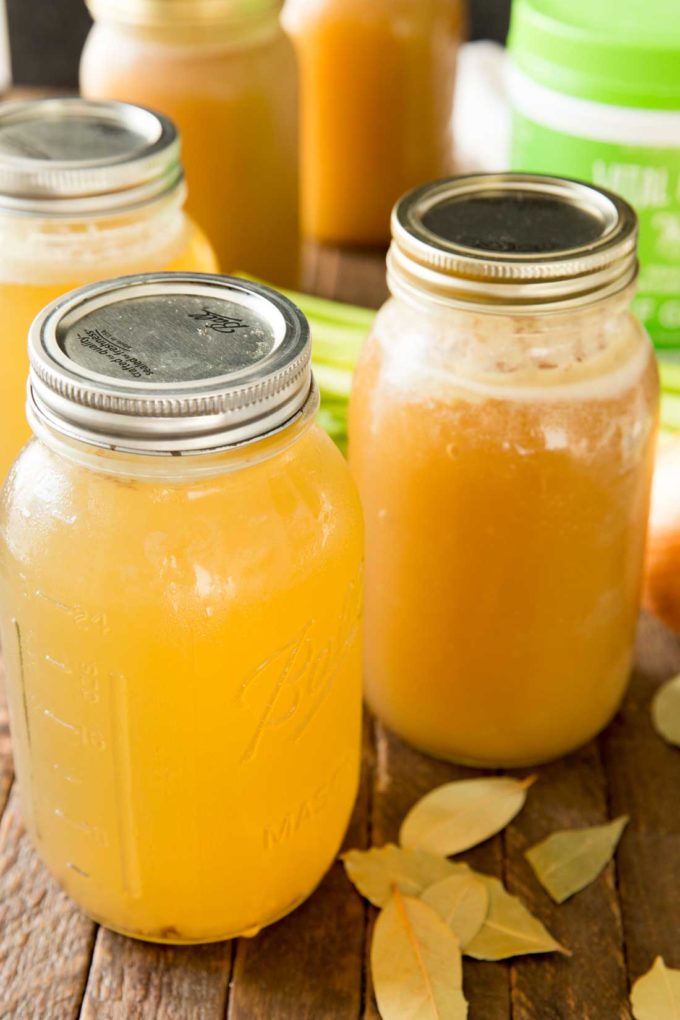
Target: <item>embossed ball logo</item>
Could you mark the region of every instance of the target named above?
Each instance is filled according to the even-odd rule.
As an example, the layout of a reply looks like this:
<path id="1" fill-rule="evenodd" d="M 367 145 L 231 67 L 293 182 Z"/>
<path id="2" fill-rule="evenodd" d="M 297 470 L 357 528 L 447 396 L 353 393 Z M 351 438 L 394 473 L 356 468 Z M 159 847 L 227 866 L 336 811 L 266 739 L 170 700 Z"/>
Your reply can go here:
<path id="1" fill-rule="evenodd" d="M 254 722 L 240 760 L 242 766 L 254 760 L 263 744 L 276 732 L 288 742 L 297 742 L 330 696 L 355 643 L 359 630 L 362 601 L 362 583 L 358 578 L 348 586 L 338 618 L 330 631 L 312 618 L 285 644 L 271 653 L 243 679 L 235 699 L 236 707 L 244 711 Z"/>
<path id="2" fill-rule="evenodd" d="M 202 323 L 206 328 L 222 334 L 233 334 L 239 330 L 248 328 L 248 323 L 240 318 L 224 315 L 204 307 L 202 312 L 198 313 L 190 313 L 189 318 Z"/>

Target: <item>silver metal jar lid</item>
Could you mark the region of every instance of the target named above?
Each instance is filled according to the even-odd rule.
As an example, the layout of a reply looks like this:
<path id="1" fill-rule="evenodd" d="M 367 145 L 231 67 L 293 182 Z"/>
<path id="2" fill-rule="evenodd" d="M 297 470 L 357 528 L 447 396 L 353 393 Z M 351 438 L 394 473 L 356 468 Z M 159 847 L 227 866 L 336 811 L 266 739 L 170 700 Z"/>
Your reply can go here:
<path id="1" fill-rule="evenodd" d="M 286 298 L 267 287 L 233 278 L 192 273 L 162 273 L 131 276 L 82 287 L 51 303 L 34 321 L 29 336 L 29 416 L 58 432 L 91 445 L 135 453 L 170 455 L 204 453 L 259 439 L 291 421 L 315 395 L 311 373 L 311 344 L 308 324 L 302 312 Z"/>
<path id="2" fill-rule="evenodd" d="M 148 202 L 177 188 L 183 179 L 178 132 L 169 119 L 153 111 L 127 103 L 86 100 L 74 97 L 3 103 L 0 109 L 0 210 L 45 215 L 107 214 L 126 210 Z"/>
<path id="3" fill-rule="evenodd" d="M 582 182 L 535 174 L 507 173 L 463 176 L 434 182 L 408 193 L 396 204 L 392 218 L 393 241 L 388 257 L 388 278 L 393 292 L 450 304 L 500 309 L 543 305 L 564 307 L 582 305 L 627 287 L 636 277 L 637 216 L 632 208 L 619 196 Z"/>

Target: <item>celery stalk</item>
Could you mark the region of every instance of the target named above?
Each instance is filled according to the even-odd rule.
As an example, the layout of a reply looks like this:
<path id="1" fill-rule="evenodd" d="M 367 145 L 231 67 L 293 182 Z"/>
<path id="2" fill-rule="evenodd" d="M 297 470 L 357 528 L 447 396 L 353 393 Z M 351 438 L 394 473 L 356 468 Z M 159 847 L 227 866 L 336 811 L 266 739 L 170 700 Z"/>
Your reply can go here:
<path id="1" fill-rule="evenodd" d="M 668 391 L 680 393 L 680 360 L 674 359 L 660 354 L 658 361 L 662 389 Z"/>
<path id="2" fill-rule="evenodd" d="M 295 291 L 278 288 L 274 288 L 295 303 L 310 317 L 326 320 L 332 324 L 350 326 L 369 332 L 376 313 L 369 309 Z M 234 274 L 249 281 L 264 283 L 256 278 L 241 272 Z"/>
<path id="3" fill-rule="evenodd" d="M 333 410 L 322 405 L 318 413 L 317 422 L 337 445 L 343 453 L 346 453 L 347 442 L 346 404 L 345 407 L 345 413 L 338 414 Z"/>
<path id="4" fill-rule="evenodd" d="M 676 431 L 680 430 L 680 394 L 676 394 L 664 392 L 661 398 L 661 422 L 662 428 Z"/>
<path id="5" fill-rule="evenodd" d="M 334 439 L 338 437 L 346 438 L 347 426 L 346 415 L 338 415 L 332 410 L 322 407 L 319 412 L 318 417 L 318 422 L 325 431 Z"/>
<path id="6" fill-rule="evenodd" d="M 351 391 L 352 379 L 352 373 L 344 369 L 314 362 L 313 367 L 314 375 L 321 394 L 322 400 L 326 397 L 348 399 Z"/>
<path id="7" fill-rule="evenodd" d="M 313 359 L 335 367 L 340 367 L 351 369 L 355 367 L 362 347 L 367 335 L 366 331 L 318 320 L 308 313 L 312 336 L 312 355 Z"/>
<path id="8" fill-rule="evenodd" d="M 309 320 L 312 338 L 312 364 L 321 399 L 318 422 L 344 454 L 347 443 L 347 421 L 348 401 L 352 384 L 352 375 L 362 347 L 372 327 L 376 312 L 362 308 L 288 290 L 280 291 L 297 305 Z M 241 278 L 257 282 L 256 278 L 243 273 L 237 273 Z"/>

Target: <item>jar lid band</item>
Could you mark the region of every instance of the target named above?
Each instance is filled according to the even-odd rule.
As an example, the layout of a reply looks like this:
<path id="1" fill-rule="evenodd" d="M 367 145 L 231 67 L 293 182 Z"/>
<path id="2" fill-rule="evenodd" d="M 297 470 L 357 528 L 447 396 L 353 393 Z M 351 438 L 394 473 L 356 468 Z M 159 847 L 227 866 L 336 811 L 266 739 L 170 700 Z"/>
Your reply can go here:
<path id="1" fill-rule="evenodd" d="M 499 308 L 544 305 L 570 306 L 587 303 L 629 286 L 637 274 L 637 219 L 634 210 L 620 197 L 582 182 L 540 175 L 507 173 L 463 176 L 435 182 L 414 190 L 398 201 L 392 216 L 393 241 L 387 261 L 391 286 L 409 293 L 425 293 L 434 300 L 466 304 L 493 305 Z"/>
<path id="2" fill-rule="evenodd" d="M 127 103 L 89 100 L 69 97 L 6 103 L 0 108 L 0 210 L 41 215 L 103 215 L 130 210 L 179 189 L 183 180 L 178 133 L 172 121 L 155 111 Z"/>

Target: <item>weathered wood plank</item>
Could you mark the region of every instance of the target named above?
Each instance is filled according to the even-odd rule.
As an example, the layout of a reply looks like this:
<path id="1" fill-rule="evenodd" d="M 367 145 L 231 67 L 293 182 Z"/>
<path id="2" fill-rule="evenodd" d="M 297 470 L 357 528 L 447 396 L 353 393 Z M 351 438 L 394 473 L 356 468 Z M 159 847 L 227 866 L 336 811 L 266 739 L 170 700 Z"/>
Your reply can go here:
<path id="1" fill-rule="evenodd" d="M 483 774 L 427 757 L 410 748 L 376 722 L 376 765 L 373 786 L 373 803 L 371 817 L 372 844 L 379 846 L 389 842 L 397 842 L 400 825 L 406 813 L 417 800 L 433 788 L 447 782 Z M 507 1020 L 510 1014 L 509 983 L 509 967 L 503 963 L 484 963 L 466 959 L 464 969 L 464 989 L 470 1004 L 470 1020 Z M 502 877 L 502 840 L 498 837 L 462 855 L 459 859 L 467 861 L 473 868 Z M 366 1020 L 376 1020 L 378 1015 L 369 997 Z"/>
<path id="2" fill-rule="evenodd" d="M 310 292 L 333 299 L 371 308 L 378 308 L 388 296 L 386 281 L 385 251 L 380 249 L 363 249 L 341 250 L 309 243 L 306 247 L 305 258 L 304 287 Z"/>
<path id="3" fill-rule="evenodd" d="M 251 940 L 241 939 L 238 945 L 227 1020 L 356 1020 L 360 1013 L 362 997 L 366 907 L 347 879 L 342 865 L 338 860 L 333 866 L 314 895 L 294 913 Z M 370 729 L 364 728 L 364 756 L 366 764 L 356 805 L 344 844 L 345 848 L 366 846 L 368 830 L 369 778 L 372 755 Z"/>
<path id="4" fill-rule="evenodd" d="M 34 1018 L 49 1020 L 75 1020 L 80 1010 L 94 938 L 95 925 L 79 912 L 48 874 L 30 845 L 19 815 L 16 788 L 11 795 L 0 826 L 0 1017 L 15 1020 Z"/>
<path id="5" fill-rule="evenodd" d="M 680 672 L 680 640 L 651 617 L 643 614 L 638 639 L 635 677 L 623 710 L 601 738 L 601 746 L 609 783 L 611 813 L 631 815 L 631 821 L 621 842 L 617 856 L 618 891 L 621 903 L 628 968 L 631 983 L 650 967 L 656 955 L 662 955 L 669 966 L 680 967 L 680 808 L 678 799 L 680 788 L 680 750 L 666 744 L 653 730 L 650 715 L 650 703 L 659 683 Z"/>
<path id="6" fill-rule="evenodd" d="M 187 1020 L 222 1020 L 225 1014 L 233 950 L 232 943 L 227 942 L 199 947 L 160 946 L 135 941 L 99 928 L 87 986 L 79 1020 Z"/>
<path id="7" fill-rule="evenodd" d="M 337 299 L 370 308 L 379 308 L 389 296 L 386 281 L 385 250 L 375 249 L 358 249 L 356 250 L 345 250 L 340 253 L 334 295 Z"/>
<path id="8" fill-rule="evenodd" d="M 304 249 L 304 266 L 302 287 L 306 292 L 326 297 L 334 298 L 336 293 L 337 275 L 340 257 L 339 252 L 333 249 L 321 247 L 312 242 L 306 242 Z"/>
<path id="9" fill-rule="evenodd" d="M 10 742 L 9 719 L 5 690 L 4 667 L 0 656 L 0 818 L 4 811 L 8 798 L 13 779 L 13 766 Z"/>
<path id="10" fill-rule="evenodd" d="M 614 866 L 610 865 L 593 884 L 562 905 L 556 905 L 538 882 L 524 855 L 528 848 L 555 831 L 605 823 L 608 819 L 606 779 L 596 744 L 592 743 L 575 754 L 537 770 L 539 778 L 529 792 L 525 808 L 504 833 L 506 856 L 506 884 L 573 954 L 570 958 L 555 953 L 517 959 L 512 966 L 512 1020 L 625 1020 L 630 1017 L 621 919 L 616 888 Z"/>
<path id="11" fill-rule="evenodd" d="M 361 981 L 364 928 L 364 908 L 351 893 L 341 865 L 336 863 L 316 893 L 293 914 L 276 925 L 264 930 L 254 941 L 240 940 L 238 947 L 228 1016 L 229 1020 L 332 1020 L 357 1020 L 361 1000 Z"/>

